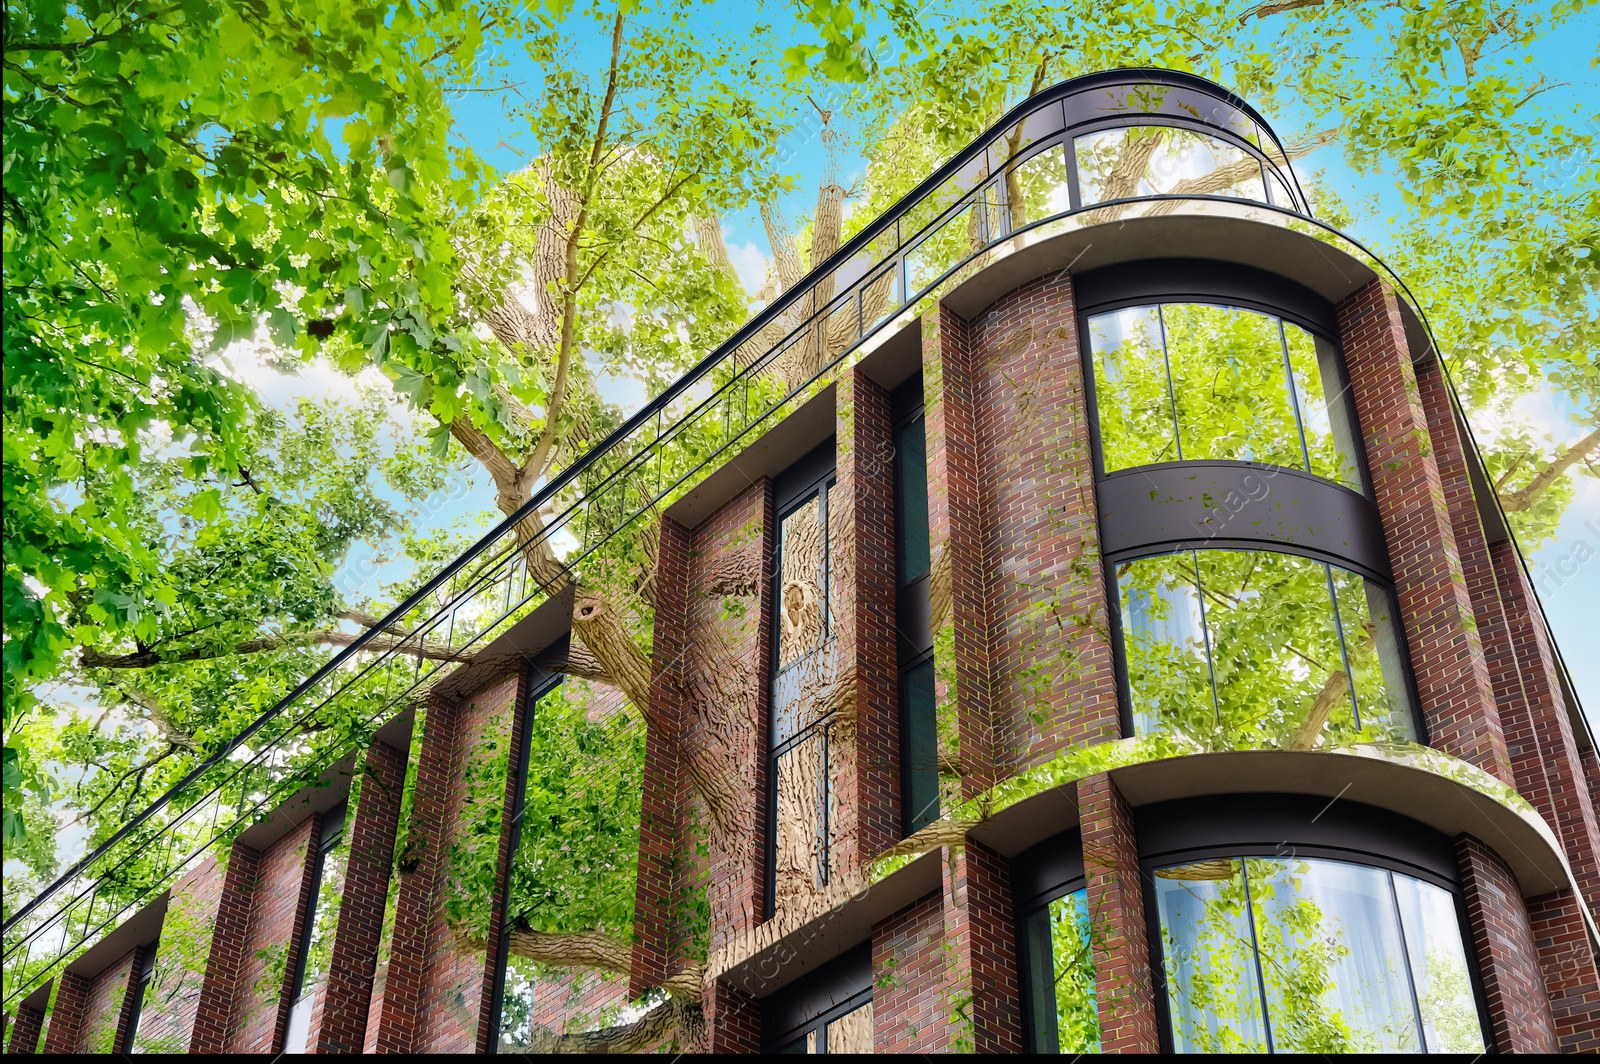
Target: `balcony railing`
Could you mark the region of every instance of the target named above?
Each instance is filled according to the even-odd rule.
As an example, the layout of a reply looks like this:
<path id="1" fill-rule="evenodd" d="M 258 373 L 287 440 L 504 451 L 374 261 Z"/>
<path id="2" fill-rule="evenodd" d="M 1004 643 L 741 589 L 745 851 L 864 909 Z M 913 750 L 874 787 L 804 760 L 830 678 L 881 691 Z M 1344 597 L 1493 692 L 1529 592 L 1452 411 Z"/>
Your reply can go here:
<path id="1" fill-rule="evenodd" d="M 364 744 L 383 722 L 552 595 L 634 523 L 681 496 L 794 407 L 845 356 L 963 268 L 979 269 L 1006 245 L 1016 248 L 1074 228 L 1171 211 L 1227 214 L 1334 233 L 1313 221 L 1280 142 L 1246 104 L 1199 78 L 1162 71 L 1118 71 L 1072 80 L 1023 102 L 633 417 L 543 487 L 532 499 L 439 573 L 20 909 L 6 923 L 3 965 L 5 1010 L 253 822 L 282 804 L 312 776 Z M 557 561 L 536 575 L 525 560 L 541 552 Z"/>

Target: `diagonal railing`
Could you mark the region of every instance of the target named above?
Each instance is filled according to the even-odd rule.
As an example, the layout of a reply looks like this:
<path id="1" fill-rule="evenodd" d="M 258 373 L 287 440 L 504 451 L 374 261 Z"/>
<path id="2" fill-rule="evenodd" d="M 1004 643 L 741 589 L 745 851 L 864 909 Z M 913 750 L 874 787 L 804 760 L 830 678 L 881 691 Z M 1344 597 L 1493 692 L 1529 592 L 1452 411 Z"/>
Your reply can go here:
<path id="1" fill-rule="evenodd" d="M 1013 237 L 1046 235 L 1049 226 L 1097 224 L 1112 210 L 1154 198 L 1136 197 L 1082 206 L 1074 184 L 1068 207 L 1026 218 L 1007 200 L 1008 175 L 1060 144 L 1069 176 L 1073 131 L 1071 102 L 1125 90 L 1182 90 L 1244 114 L 1270 139 L 1269 127 L 1235 97 L 1197 78 L 1163 71 L 1118 71 L 1073 80 L 1025 101 L 898 202 L 597 446 L 580 457 L 469 549 L 18 910 L 4 925 L 4 1009 L 13 1003 L 234 836 L 370 737 L 380 724 L 563 586 L 577 569 L 635 522 L 686 491 L 782 415 L 846 355 L 955 273 Z M 1292 170 L 1251 149 L 1292 190 L 1290 206 L 1253 207 L 1312 225 Z M 1114 113 L 1156 124 L 1173 120 L 1137 102 Z M 1043 115 L 1045 131 L 1018 153 L 1015 133 Z M 559 560 L 542 580 L 525 561 L 536 550 Z M 1236 205 L 1231 197 L 1187 196 L 1197 203 Z M 391 637 L 380 653 L 367 648 L 380 636 Z"/>

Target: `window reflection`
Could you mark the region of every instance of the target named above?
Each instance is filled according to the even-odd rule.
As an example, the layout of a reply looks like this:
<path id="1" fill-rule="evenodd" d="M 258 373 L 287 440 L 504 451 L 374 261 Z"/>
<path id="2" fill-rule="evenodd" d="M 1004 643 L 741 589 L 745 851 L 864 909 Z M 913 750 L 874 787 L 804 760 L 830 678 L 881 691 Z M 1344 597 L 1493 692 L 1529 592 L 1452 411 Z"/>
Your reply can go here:
<path id="1" fill-rule="evenodd" d="M 1158 869 L 1153 876 L 1173 1048 L 1180 1052 L 1482 1052 L 1484 1045 L 1453 898 L 1442 888 L 1397 873 L 1334 860 L 1250 857 L 1209 859 Z"/>
<path id="2" fill-rule="evenodd" d="M 1052 901 L 1027 917 L 1023 932 L 1031 1030 L 1031 1050 L 1040 1053 L 1094 1053 L 1100 1050 L 1100 1033 L 1086 889 L 1080 889 Z"/>
<path id="3" fill-rule="evenodd" d="M 1088 342 L 1093 356 L 1102 463 L 1106 472 L 1164 461 L 1189 460 L 1253 461 L 1303 470 L 1360 492 L 1363 488 L 1357 471 L 1355 439 L 1333 347 L 1292 324 L 1266 314 L 1223 306 L 1171 303 L 1122 309 L 1089 317 Z"/>
<path id="4" fill-rule="evenodd" d="M 1123 562 L 1116 567 L 1124 659 L 1134 731 L 1140 735 L 1167 735 L 1199 749 L 1275 748 L 1308 750 L 1360 742 L 1409 740 L 1414 736 L 1389 591 L 1337 566 L 1292 555 L 1253 551 L 1211 550 L 1169 554 Z"/>
<path id="5" fill-rule="evenodd" d="M 1206 134 L 1170 126 L 1136 126 L 1109 129 L 1079 137 L 1074 142 L 1081 200 L 1084 205 L 1144 196 L 1173 195 L 1216 195 L 1268 202 L 1261 162 L 1247 150 Z M 1105 212 L 1111 217 L 1125 217 L 1149 212 L 1151 204 L 1125 204 Z"/>

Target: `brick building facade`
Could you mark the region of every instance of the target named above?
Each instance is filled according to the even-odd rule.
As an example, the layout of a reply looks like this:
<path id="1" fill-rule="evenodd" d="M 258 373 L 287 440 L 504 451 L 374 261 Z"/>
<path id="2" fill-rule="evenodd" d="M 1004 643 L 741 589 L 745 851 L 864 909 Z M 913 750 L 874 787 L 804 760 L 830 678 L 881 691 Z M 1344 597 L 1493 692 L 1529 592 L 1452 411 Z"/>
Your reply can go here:
<path id="1" fill-rule="evenodd" d="M 686 477 L 641 548 L 647 579 L 601 555 L 398 718 L 311 790 L 207 860 L 12 1010 L 6 1049 L 453 1052 L 554 1048 L 852 1051 L 1600 1051 L 1600 859 L 1594 747 L 1426 331 L 1386 271 L 1336 234 L 1308 235 L 1307 206 L 1259 116 L 1216 86 L 1173 74 L 1123 72 L 1070 82 L 1032 99 L 907 198 L 912 207 L 955 189 L 960 196 L 895 245 L 899 311 L 868 319 L 891 274 L 845 270 L 884 229 L 870 229 L 814 274 L 855 300 L 858 334 L 839 344 L 824 316 L 805 383 L 789 378 L 774 412 Z M 631 704 L 594 643 L 591 607 L 606 582 L 650 674 L 645 705 Z M 317 912 L 323 818 L 346 807 L 338 910 Z M 312 1003 L 305 1033 L 290 1021 L 296 994 Z"/>

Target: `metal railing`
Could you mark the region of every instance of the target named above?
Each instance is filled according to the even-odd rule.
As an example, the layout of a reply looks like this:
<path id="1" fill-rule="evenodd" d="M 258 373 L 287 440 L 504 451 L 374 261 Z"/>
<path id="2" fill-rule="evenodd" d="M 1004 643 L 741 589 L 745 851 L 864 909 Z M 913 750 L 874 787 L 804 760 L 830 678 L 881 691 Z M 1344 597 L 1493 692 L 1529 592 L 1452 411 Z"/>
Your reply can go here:
<path id="1" fill-rule="evenodd" d="M 795 404 L 847 354 L 931 290 L 1008 239 L 1065 219 L 1093 225 L 1124 204 L 1149 202 L 1147 195 L 1082 206 L 1073 174 L 1072 141 L 1089 127 L 1196 123 L 1161 108 L 1171 93 L 1185 94 L 1185 114 L 1198 114 L 1190 101 L 1203 97 L 1223 116 L 1213 131 L 1270 165 L 1298 202 L 1262 209 L 1310 222 L 1292 167 L 1279 167 L 1236 128 L 1247 120 L 1272 138 L 1264 122 L 1239 100 L 1198 78 L 1161 71 L 1115 71 L 1069 81 L 1019 104 L 985 135 L 958 154 L 634 416 L 545 485 L 534 497 L 421 587 L 20 909 L 5 923 L 4 1005 L 5 1009 L 223 844 L 368 739 L 382 722 L 547 598 L 632 524 L 689 489 Z M 1068 209 L 1022 219 L 1007 198 L 1007 175 L 1059 147 L 1069 186 Z M 531 549 L 555 553 L 560 564 L 542 581 L 525 562 Z M 1189 196 L 1193 203 L 1239 203 L 1227 197 Z M 380 653 L 367 647 L 383 636 L 391 637 Z"/>

